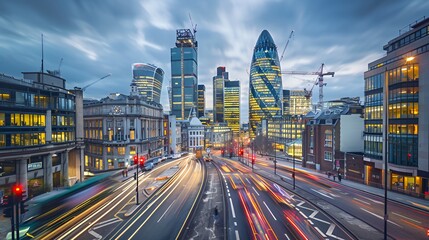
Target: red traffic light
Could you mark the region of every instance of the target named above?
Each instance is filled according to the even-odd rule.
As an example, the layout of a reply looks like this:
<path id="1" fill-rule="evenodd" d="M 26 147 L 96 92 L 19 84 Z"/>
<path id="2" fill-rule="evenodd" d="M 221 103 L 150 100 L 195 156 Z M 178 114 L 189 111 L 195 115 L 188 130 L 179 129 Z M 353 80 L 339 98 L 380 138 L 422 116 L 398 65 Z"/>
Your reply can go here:
<path id="1" fill-rule="evenodd" d="M 137 164 L 138 162 L 138 157 L 136 154 L 133 159 L 134 160 L 134 164 Z"/>
<path id="2" fill-rule="evenodd" d="M 17 184 L 12 187 L 12 193 L 15 200 L 16 201 L 22 201 L 23 195 L 23 187 L 21 185 Z"/>
<path id="3" fill-rule="evenodd" d="M 140 156 L 140 157 L 139 161 L 140 165 L 144 165 L 145 161 L 145 157 L 144 156 Z"/>

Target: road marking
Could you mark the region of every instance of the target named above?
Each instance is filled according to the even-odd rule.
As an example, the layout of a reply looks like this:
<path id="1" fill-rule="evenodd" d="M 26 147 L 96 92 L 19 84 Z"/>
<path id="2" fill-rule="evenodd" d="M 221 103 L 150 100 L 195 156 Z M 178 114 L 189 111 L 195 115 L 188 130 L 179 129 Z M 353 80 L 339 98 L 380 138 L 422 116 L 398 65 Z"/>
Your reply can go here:
<path id="1" fill-rule="evenodd" d="M 251 183 L 248 179 L 247 177 L 246 180 L 247 180 L 250 185 Z"/>
<path id="2" fill-rule="evenodd" d="M 370 203 L 357 198 L 352 198 L 355 200 L 368 205 L 372 205 Z"/>
<path id="3" fill-rule="evenodd" d="M 96 226 L 101 225 L 108 222 L 113 221 L 118 219 L 116 218 L 113 218 L 106 220 L 98 223 L 93 226 Z"/>
<path id="4" fill-rule="evenodd" d="M 411 221 L 415 222 L 419 224 L 421 224 L 421 222 L 410 218 L 394 212 L 391 213 L 395 215 L 396 215 Z"/>
<path id="5" fill-rule="evenodd" d="M 326 233 L 326 235 L 340 240 L 344 240 L 343 239 L 337 236 L 333 235 L 333 232 L 335 228 L 335 226 L 332 222 Z"/>
<path id="6" fill-rule="evenodd" d="M 320 194 L 321 195 L 331 199 L 334 199 L 332 197 L 328 195 L 318 191 L 314 189 L 310 189 L 313 191 Z"/>
<path id="7" fill-rule="evenodd" d="M 277 221 L 276 217 L 274 215 L 270 209 L 265 202 L 264 200 L 263 202 L 264 204 L 274 219 L 275 220 Z"/>
<path id="8" fill-rule="evenodd" d="M 230 197 L 230 193 L 228 193 L 228 197 Z"/>
<path id="9" fill-rule="evenodd" d="M 308 217 L 300 211 L 299 212 L 304 218 L 308 219 Z"/>
<path id="10" fill-rule="evenodd" d="M 278 175 L 281 176 L 283 178 L 285 178 L 289 180 L 292 180 L 292 178 L 287 177 L 283 175 Z"/>
<path id="11" fill-rule="evenodd" d="M 231 211 L 232 211 L 233 218 L 236 218 L 235 212 L 232 200 L 233 199 L 229 198 L 231 207 Z"/>
<path id="12" fill-rule="evenodd" d="M 236 231 L 235 229 L 235 232 L 236 240 L 240 240 L 239 234 L 237 229 Z"/>
<path id="13" fill-rule="evenodd" d="M 228 194 L 230 192 L 228 188 L 227 190 Z"/>
<path id="14" fill-rule="evenodd" d="M 289 236 L 286 234 L 284 234 L 287 239 L 290 240 Z"/>
<path id="15" fill-rule="evenodd" d="M 237 226 L 237 222 L 234 222 L 234 225 Z"/>
<path id="16" fill-rule="evenodd" d="M 97 227 L 92 228 L 95 230 L 109 225 L 114 223 L 122 221 L 123 220 L 119 219 L 113 218 L 115 219 L 111 219 L 109 222 L 102 224 L 100 223 L 96 225 Z M 112 220 L 114 221 L 111 221 Z"/>
<path id="17" fill-rule="evenodd" d="M 380 219 L 384 220 L 384 218 L 378 215 L 367 210 L 363 208 L 359 208 L 362 210 Z M 403 228 L 403 227 L 395 223 L 390 220 L 387 221 L 399 227 Z"/>
<path id="18" fill-rule="evenodd" d="M 163 217 L 173 204 L 176 200 L 174 200 L 169 206 L 159 219 L 157 222 L 158 224 L 160 222 Z"/>
<path id="19" fill-rule="evenodd" d="M 318 227 L 314 227 L 319 233 L 320 235 L 321 233 L 322 237 L 326 238 L 327 237 Z"/>
<path id="20" fill-rule="evenodd" d="M 314 223 L 310 220 L 307 221 L 312 225 L 314 225 Z"/>
<path id="21" fill-rule="evenodd" d="M 258 196 L 260 196 L 260 195 L 252 185 L 253 190 L 257 193 Z"/>
<path id="22" fill-rule="evenodd" d="M 97 239 L 102 239 L 102 236 L 94 231 L 92 230 L 90 230 L 89 233 Z"/>
<path id="23" fill-rule="evenodd" d="M 380 201 L 375 200 L 364 196 L 360 196 L 375 203 L 381 204 L 385 204 Z"/>

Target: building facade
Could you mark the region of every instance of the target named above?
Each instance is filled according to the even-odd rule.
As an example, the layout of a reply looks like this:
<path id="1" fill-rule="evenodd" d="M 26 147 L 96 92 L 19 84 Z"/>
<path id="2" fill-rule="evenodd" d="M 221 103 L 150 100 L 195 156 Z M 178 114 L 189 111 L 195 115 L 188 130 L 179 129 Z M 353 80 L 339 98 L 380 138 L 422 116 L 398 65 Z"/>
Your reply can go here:
<path id="1" fill-rule="evenodd" d="M 84 106 L 85 146 L 85 168 L 91 171 L 98 171 L 128 167 L 133 164 L 132 159 L 137 153 L 147 159 L 163 155 L 164 138 L 163 137 L 163 110 L 162 105 L 152 102 L 148 102 L 142 97 L 134 93 L 128 96 L 122 94 L 114 93 L 100 100 L 85 101 Z"/>
<path id="2" fill-rule="evenodd" d="M 388 180 L 387 185 L 390 189 L 423 197 L 424 194 L 429 192 L 428 180 L 429 176 L 429 112 L 423 109 L 429 109 L 429 88 L 428 84 L 429 78 L 429 19 L 425 19 L 410 26 L 409 30 L 389 41 L 383 48 L 387 53 L 387 55 L 368 64 L 368 71 L 364 73 L 365 83 L 365 165 L 366 171 L 375 178 L 368 180 L 380 184 L 385 184 L 382 182 L 384 171 L 384 158 L 388 159 Z"/>
<path id="3" fill-rule="evenodd" d="M 240 82 L 238 81 L 225 81 L 224 96 L 224 120 L 227 124 L 229 128 L 230 127 L 234 134 L 238 134 L 240 129 Z"/>
<path id="4" fill-rule="evenodd" d="M 250 134 L 251 140 L 255 137 L 258 127 L 262 119 L 266 118 L 270 118 L 274 116 L 281 116 L 283 108 L 282 103 L 283 99 L 281 71 L 277 49 L 272 37 L 267 30 L 263 30 L 259 37 L 255 46 L 252 58 L 250 70 L 249 91 L 249 112 Z"/>
<path id="5" fill-rule="evenodd" d="M 175 115 L 178 120 L 184 120 L 189 118 L 191 109 L 197 107 L 198 99 L 198 56 L 197 51 L 198 45 L 196 40 L 190 29 L 180 29 L 176 31 L 176 47 L 171 48 L 171 97 L 170 95 L 171 103 L 171 114 Z"/>
<path id="6" fill-rule="evenodd" d="M 153 101 L 160 104 L 160 99 L 162 86 L 164 75 L 164 71 L 160 68 L 154 65 L 145 63 L 134 63 L 132 66 L 132 70 L 133 78 L 132 82 L 136 84 L 139 94 L 145 98 L 147 102 Z"/>
<path id="7" fill-rule="evenodd" d="M 195 112 L 190 119 L 189 121 L 188 134 L 189 134 L 188 139 L 189 152 L 195 152 L 199 149 L 202 150 L 204 146 L 205 129 L 203 125 L 200 120 L 196 117 Z"/>
<path id="8" fill-rule="evenodd" d="M 224 116 L 224 99 L 225 82 L 228 81 L 228 72 L 226 72 L 226 68 L 221 66 L 217 68 L 217 75 L 213 77 L 213 111 L 214 123 L 221 123 L 225 121 Z"/>
<path id="9" fill-rule="evenodd" d="M 29 198 L 47 192 L 51 191 L 55 188 L 73 185 L 76 181 L 84 179 L 81 155 L 83 151 L 83 125 L 81 124 L 82 112 L 81 106 L 83 97 L 81 90 L 69 91 L 65 89 L 65 79 L 50 74 L 39 72 L 24 72 L 23 80 L 1 74 L 0 79 L 0 191 L 5 195 L 9 195 L 12 184 L 18 183 L 22 185 Z"/>
<path id="10" fill-rule="evenodd" d="M 204 116 L 205 110 L 205 85 L 201 84 L 199 85 L 198 86 L 198 100 L 197 113 L 197 117 L 199 118 Z"/>
<path id="11" fill-rule="evenodd" d="M 305 91 L 303 90 L 290 90 L 289 99 L 289 106 L 288 111 L 283 113 L 285 115 L 289 115 L 287 114 L 294 115 L 304 115 L 308 113 L 311 109 L 311 98 L 306 96 Z"/>
<path id="12" fill-rule="evenodd" d="M 176 121 L 176 116 L 174 115 L 170 115 L 168 116 L 169 122 L 169 127 L 170 137 L 169 135 L 170 143 L 170 147 L 169 145 L 170 150 L 169 154 L 173 155 L 173 156 L 178 154 L 181 153 L 182 140 L 181 135 L 182 137 L 181 130 L 181 125 L 180 123 Z"/>

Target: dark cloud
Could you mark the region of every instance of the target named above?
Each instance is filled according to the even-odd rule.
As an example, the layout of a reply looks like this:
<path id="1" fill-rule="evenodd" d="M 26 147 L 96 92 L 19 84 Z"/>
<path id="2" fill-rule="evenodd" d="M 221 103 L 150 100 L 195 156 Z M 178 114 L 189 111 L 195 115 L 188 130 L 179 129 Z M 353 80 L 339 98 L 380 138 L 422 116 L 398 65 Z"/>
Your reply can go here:
<path id="1" fill-rule="evenodd" d="M 233 0 L 211 1 L 138 0 L 128 1 L 109 0 L 83 1 L 26 1 L 13 1 L 0 1 L 0 72 L 17 77 L 24 71 L 39 71 L 41 66 L 41 52 L 40 35 L 44 33 L 45 69 L 57 69 L 61 58 L 65 59 L 61 68 L 62 76 L 67 79 L 68 87 L 83 86 L 111 72 L 112 76 L 89 88 L 86 93 L 87 97 L 101 98 L 113 91 L 128 93 L 131 77 L 131 64 L 137 62 L 146 62 L 155 64 L 164 69 L 165 75 L 162 95 L 167 95 L 166 88 L 170 79 L 170 49 L 175 44 L 175 29 L 191 27 L 189 13 L 197 27 L 197 37 L 199 44 L 199 82 L 206 85 L 208 102 L 207 107 L 212 109 L 212 78 L 218 66 L 226 66 L 231 79 L 240 79 L 242 88 L 242 122 L 248 119 L 248 71 L 255 42 L 263 29 L 269 30 L 281 54 L 291 30 L 295 30 L 295 35 L 289 45 L 281 64 L 283 70 L 317 71 L 322 61 L 328 70 L 337 72 L 335 77 L 326 79 L 328 85 L 324 90 L 326 100 L 347 96 L 363 96 L 363 75 L 368 63 L 384 55 L 382 48 L 391 38 L 398 36 L 399 30 L 428 13 L 429 2 L 423 0 L 415 1 L 364 0 L 356 1 L 329 0 L 325 1 L 299 1 L 259 0 L 237 1 Z M 315 76 L 294 76 L 284 75 L 283 82 L 285 87 L 299 89 L 304 86 L 311 87 L 304 79 L 314 80 Z M 165 96 L 163 104 L 169 105 Z"/>

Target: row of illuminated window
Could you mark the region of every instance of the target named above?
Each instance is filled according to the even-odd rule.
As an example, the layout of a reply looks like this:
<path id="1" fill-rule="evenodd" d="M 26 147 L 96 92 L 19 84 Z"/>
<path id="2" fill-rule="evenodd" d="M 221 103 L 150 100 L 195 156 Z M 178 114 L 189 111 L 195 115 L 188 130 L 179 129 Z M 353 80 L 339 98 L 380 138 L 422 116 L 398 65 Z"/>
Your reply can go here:
<path id="1" fill-rule="evenodd" d="M 366 107 L 364 110 L 365 114 L 365 120 L 369 120 L 382 119 L 383 117 L 383 106 L 373 106 L 371 107 Z"/>
<path id="2" fill-rule="evenodd" d="M 419 79 L 419 66 L 416 64 L 408 64 L 410 65 L 405 65 L 394 69 L 388 70 L 387 75 L 388 73 L 389 85 L 390 85 L 401 82 L 405 82 L 414 81 Z"/>
<path id="3" fill-rule="evenodd" d="M 85 134 L 84 132 L 85 136 L 84 137 L 89 139 L 93 139 L 102 140 L 103 138 L 103 134 L 102 130 L 98 130 L 90 129 L 92 130 L 85 129 Z"/>
<path id="4" fill-rule="evenodd" d="M 365 107 L 374 106 L 382 106 L 383 104 L 383 93 L 377 93 L 373 94 L 367 95 L 365 97 Z"/>
<path id="5" fill-rule="evenodd" d="M 60 132 L 52 132 L 52 142 L 58 143 L 63 142 L 74 141 L 75 139 L 75 133 L 71 131 L 62 131 Z"/>
<path id="6" fill-rule="evenodd" d="M 102 125 L 103 121 L 101 120 L 86 120 L 85 119 L 84 124 L 85 129 L 86 127 L 90 127 L 101 128 L 103 124 Z"/>
<path id="7" fill-rule="evenodd" d="M 402 135 L 418 135 L 418 124 L 389 124 L 389 134 Z"/>
<path id="8" fill-rule="evenodd" d="M 46 143 L 46 137 L 45 139 L 46 134 L 44 132 L 41 132 L 37 133 L 22 133 L 10 134 L 11 140 L 11 146 L 27 146 L 42 145 Z M 7 137 L 6 134 L 1 134 Z"/>
<path id="9" fill-rule="evenodd" d="M 46 116 L 43 114 L 20 114 L 0 113 L 0 126 L 45 126 L 46 124 Z"/>
<path id="10" fill-rule="evenodd" d="M 53 96 L 52 97 L 40 95 L 34 93 L 13 91 L 5 89 L 0 89 L 0 102 L 8 102 L 18 106 L 23 106 L 41 108 L 48 108 L 49 105 L 52 109 L 74 110 L 75 105 L 74 98 L 68 98 Z"/>
<path id="11" fill-rule="evenodd" d="M 140 105 L 140 104 L 130 105 L 132 104 L 126 105 L 117 105 L 118 108 L 119 106 L 120 113 L 135 114 L 151 116 L 158 117 L 162 117 L 163 113 L 162 109 Z M 106 105 L 108 104 L 101 106 L 84 106 L 84 115 L 86 116 L 97 115 L 105 115 L 110 114 L 108 115 L 114 114 L 113 110 L 112 109 L 112 105 Z"/>
<path id="12" fill-rule="evenodd" d="M 418 118 L 419 108 L 419 104 L 414 102 L 410 103 L 403 103 L 389 104 L 389 117 L 390 119 L 409 118 Z"/>
<path id="13" fill-rule="evenodd" d="M 409 87 L 407 88 L 402 88 L 391 90 L 389 90 L 389 100 L 390 104 L 392 101 L 417 101 L 419 97 L 419 88 L 417 87 Z"/>
<path id="14" fill-rule="evenodd" d="M 416 56 L 424 53 L 428 51 L 429 51 L 429 44 L 427 44 L 422 46 L 421 46 L 411 51 L 403 53 L 404 54 L 396 55 L 395 57 L 388 59 L 383 62 L 376 64 L 378 65 L 369 66 L 369 70 L 371 70 L 379 68 L 391 63 L 397 62 L 398 61 L 403 62 L 407 60 L 405 59 L 411 56 L 415 57 Z"/>

